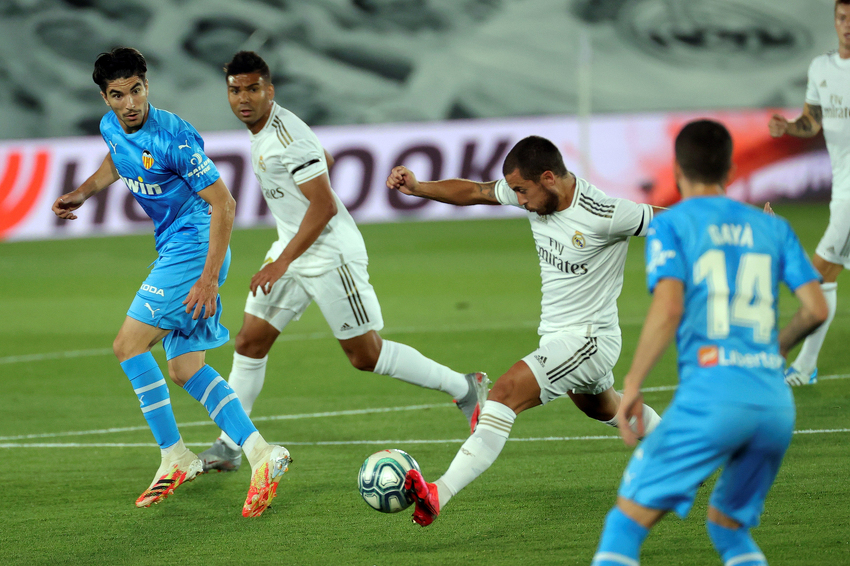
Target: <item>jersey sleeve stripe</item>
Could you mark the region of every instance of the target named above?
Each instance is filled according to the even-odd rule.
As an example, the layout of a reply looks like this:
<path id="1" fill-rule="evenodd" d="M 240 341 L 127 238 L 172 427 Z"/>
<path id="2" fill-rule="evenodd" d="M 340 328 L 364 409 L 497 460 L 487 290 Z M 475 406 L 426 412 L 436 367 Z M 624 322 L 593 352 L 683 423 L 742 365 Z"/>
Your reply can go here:
<path id="1" fill-rule="evenodd" d="M 614 210 L 614 205 L 602 205 L 583 195 L 579 195 L 579 205 L 592 214 L 605 218 L 612 218 Z"/>
<path id="2" fill-rule="evenodd" d="M 319 159 L 313 159 L 309 161 L 300 165 L 294 169 L 291 173 L 293 176 L 298 172 L 301 170 L 306 168 L 320 161 Z"/>
<path id="3" fill-rule="evenodd" d="M 640 235 L 641 232 L 645 222 L 645 211 L 642 212 L 642 213 L 640 222 L 637 229 L 634 234 L 636 236 Z"/>

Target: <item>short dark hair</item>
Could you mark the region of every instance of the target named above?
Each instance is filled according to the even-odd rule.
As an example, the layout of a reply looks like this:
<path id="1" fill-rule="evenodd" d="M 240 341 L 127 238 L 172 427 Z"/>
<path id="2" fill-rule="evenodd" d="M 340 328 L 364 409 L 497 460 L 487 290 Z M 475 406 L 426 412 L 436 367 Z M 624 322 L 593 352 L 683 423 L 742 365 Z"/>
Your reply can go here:
<path id="1" fill-rule="evenodd" d="M 252 51 L 240 51 L 235 54 L 229 63 L 224 66 L 225 77 L 242 74 L 257 73 L 270 84 L 271 81 L 270 69 L 264 60 L 256 53 Z"/>
<path id="2" fill-rule="evenodd" d="M 537 136 L 529 136 L 519 141 L 508 153 L 503 163 L 503 174 L 507 175 L 518 169 L 521 177 L 526 180 L 537 181 L 545 171 L 550 171 L 558 177 L 565 177 L 569 172 L 564 164 L 562 156 L 558 149 L 552 142 L 545 138 Z"/>
<path id="3" fill-rule="evenodd" d="M 703 119 L 690 122 L 681 129 L 675 140 L 675 157 L 684 174 L 690 181 L 709 184 L 720 184 L 725 181 L 732 165 L 733 141 L 728 131 L 721 123 L 711 120 Z"/>
<path id="4" fill-rule="evenodd" d="M 116 47 L 110 51 L 99 54 L 95 62 L 92 77 L 94 81 L 105 94 L 108 83 L 115 80 L 137 76 L 144 82 L 147 69 L 146 61 L 143 55 L 136 49 L 127 47 Z"/>

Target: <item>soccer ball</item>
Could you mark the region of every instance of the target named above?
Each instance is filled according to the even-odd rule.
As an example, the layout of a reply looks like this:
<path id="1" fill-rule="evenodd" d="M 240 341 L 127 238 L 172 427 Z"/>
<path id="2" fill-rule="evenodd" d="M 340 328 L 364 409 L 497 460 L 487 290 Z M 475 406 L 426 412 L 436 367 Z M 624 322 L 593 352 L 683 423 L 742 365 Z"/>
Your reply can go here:
<path id="1" fill-rule="evenodd" d="M 376 453 L 367 458 L 360 469 L 358 479 L 359 492 L 368 505 L 381 512 L 388 513 L 394 513 L 404 510 L 413 503 L 413 498 L 409 492 L 404 489 L 404 483 L 407 472 L 412 469 L 420 470 L 418 463 L 406 452 L 395 449 L 387 449 Z"/>

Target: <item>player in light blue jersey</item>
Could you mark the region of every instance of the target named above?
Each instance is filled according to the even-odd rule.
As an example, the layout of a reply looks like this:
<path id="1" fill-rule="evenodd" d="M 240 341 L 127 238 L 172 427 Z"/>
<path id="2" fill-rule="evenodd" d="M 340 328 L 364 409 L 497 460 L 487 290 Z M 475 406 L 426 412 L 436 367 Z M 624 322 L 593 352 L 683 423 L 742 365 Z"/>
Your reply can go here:
<path id="1" fill-rule="evenodd" d="M 161 450 L 161 464 L 150 487 L 136 500 L 137 507 L 147 507 L 164 499 L 178 487 L 202 472 L 202 461 L 185 446 L 177 428 L 164 375 L 149 350 L 162 340 L 171 379 L 204 405 L 213 420 L 242 446 L 252 466 L 252 478 L 242 515 L 259 517 L 274 496 L 279 480 L 291 461 L 287 449 L 267 444 L 251 422 L 234 392 L 217 372 L 205 363 L 205 351 L 228 342 L 230 334 L 220 322 L 221 305 L 218 289 L 225 281 L 230 261 L 229 241 L 235 212 L 235 202 L 211 160 L 205 155 L 203 139 L 191 125 L 171 113 L 153 108 L 147 101 L 148 89 L 146 60 L 136 49 L 120 47 L 97 57 L 93 77 L 109 110 L 100 123 L 101 132 L 109 150 L 99 169 L 75 190 L 58 198 L 52 209 L 61 218 L 75 220 L 74 212 L 89 198 L 121 178 L 154 224 L 158 257 L 151 272 L 137 292 L 112 347 L 138 398 L 142 412 Z"/>
<path id="2" fill-rule="evenodd" d="M 784 355 L 827 318 L 828 308 L 820 287 L 820 280 L 788 222 L 724 197 L 724 189 L 731 170 L 732 141 L 727 129 L 717 122 L 702 120 L 688 123 L 675 139 L 676 179 L 684 200 L 652 221 L 646 247 L 648 287 L 654 295 L 625 384 L 618 416 L 621 433 L 628 446 L 636 443 L 638 435 L 625 424 L 634 416 L 642 427 L 642 382 L 676 335 L 680 385 L 659 426 L 637 448 L 623 475 L 616 506 L 608 514 L 593 566 L 638 565 L 640 548 L 651 527 L 672 509 L 683 519 L 690 511 L 698 486 L 719 468 L 723 469 L 710 498 L 707 527 L 709 536 L 726 565 L 762 566 L 768 563 L 748 531 L 758 523 L 767 496 L 793 433 L 795 409 L 790 387 L 783 381 Z M 778 289 L 780 280 L 794 292 L 801 304 L 790 323 L 780 331 L 776 328 Z"/>

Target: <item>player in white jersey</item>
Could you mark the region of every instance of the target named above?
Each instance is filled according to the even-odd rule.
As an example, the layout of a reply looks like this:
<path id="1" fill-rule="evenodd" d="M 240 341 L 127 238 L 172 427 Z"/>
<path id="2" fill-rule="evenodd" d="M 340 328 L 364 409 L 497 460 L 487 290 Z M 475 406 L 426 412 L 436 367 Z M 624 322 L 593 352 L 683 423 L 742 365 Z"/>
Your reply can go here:
<path id="1" fill-rule="evenodd" d="M 311 302 L 316 302 L 352 365 L 357 369 L 387 375 L 409 383 L 450 393 L 474 429 L 490 383 L 484 373 L 461 374 L 428 358 L 410 346 L 383 339 L 377 333 L 383 326 L 381 309 L 367 272 L 368 257 L 363 239 L 347 209 L 331 188 L 327 170 L 333 161 L 310 128 L 295 115 L 276 104 L 268 66 L 256 52 L 238 52 L 225 68 L 229 100 L 233 113 L 250 129 L 252 166 L 277 225 L 279 239 L 271 245 L 260 270 L 252 277 L 242 326 L 236 338 L 234 360 L 229 381 L 249 415 L 264 383 L 268 353 L 274 341 L 291 320 L 297 320 Z M 228 471 L 238 469 L 242 459 L 232 440 L 223 432 L 210 449 L 200 454 L 205 471 L 214 469 Z"/>
<path id="2" fill-rule="evenodd" d="M 779 137 L 786 134 L 804 138 L 812 137 L 823 131 L 831 162 L 833 179 L 830 206 L 830 221 L 811 261 L 823 278 L 821 287 L 829 308 L 829 317 L 818 329 L 806 338 L 796 359 L 786 370 L 786 382 L 793 386 L 817 383 L 817 359 L 830 325 L 836 313 L 837 297 L 837 277 L 845 267 L 850 266 L 850 0 L 836 0 L 834 10 L 834 22 L 839 44 L 838 49 L 816 57 L 809 66 L 807 87 L 802 115 L 792 122 L 779 115 L 774 115 L 769 122 L 770 136 Z"/>
<path id="3" fill-rule="evenodd" d="M 503 165 L 504 179 L 483 184 L 461 179 L 421 182 L 404 166 L 393 168 L 386 185 L 405 194 L 461 205 L 483 204 L 520 206 L 527 210 L 540 263 L 543 293 L 539 348 L 516 363 L 496 381 L 481 412 L 478 426 L 456 455 L 447 472 L 434 483 L 427 483 L 416 469 L 407 474 L 406 487 L 413 490 L 417 504 L 412 521 L 427 527 L 451 498 L 494 463 L 505 444 L 518 413 L 567 394 L 586 415 L 616 428 L 620 394 L 614 390 L 612 369 L 620 354 L 621 340 L 616 301 L 621 291 L 629 237 L 645 235 L 654 212 L 651 206 L 611 197 L 568 171 L 556 146 L 544 138 L 533 136 L 519 141 L 507 155 Z M 661 419 L 651 407 L 644 406 L 643 418 L 647 435 Z"/>

